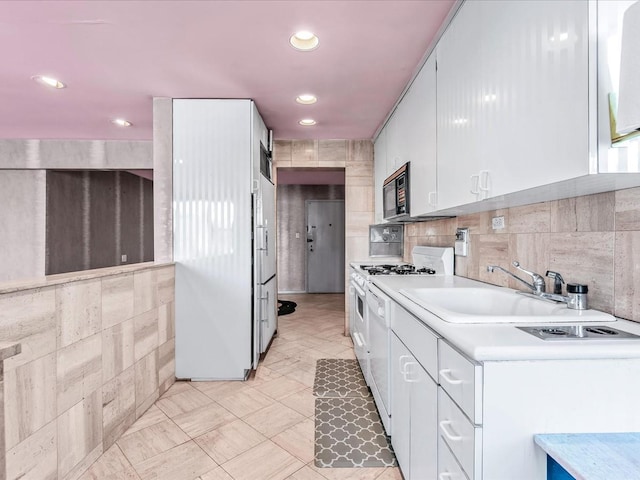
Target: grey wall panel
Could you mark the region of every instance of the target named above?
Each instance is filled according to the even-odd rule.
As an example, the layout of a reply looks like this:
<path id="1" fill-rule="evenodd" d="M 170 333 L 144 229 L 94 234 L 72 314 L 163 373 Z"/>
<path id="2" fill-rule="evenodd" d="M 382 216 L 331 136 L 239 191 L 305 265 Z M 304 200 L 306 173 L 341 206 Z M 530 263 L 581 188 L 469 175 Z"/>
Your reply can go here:
<path id="1" fill-rule="evenodd" d="M 306 288 L 306 241 L 305 200 L 345 200 L 345 190 L 344 185 L 277 185 L 277 218 L 278 240 L 278 290 L 282 292 L 304 292 Z M 295 238 L 298 233 L 300 238 Z"/>
<path id="2" fill-rule="evenodd" d="M 47 175 L 46 252 L 46 274 L 52 274 L 141 262 L 153 260 L 153 182 L 125 172 L 69 171 L 48 171 Z M 127 262 L 121 262 L 121 254 L 127 254 Z"/>
<path id="3" fill-rule="evenodd" d="M 142 225 L 142 239 L 141 243 L 142 247 L 141 257 L 143 262 L 152 261 L 154 260 L 154 183 L 145 179 L 141 179 L 143 192 Z"/>
<path id="4" fill-rule="evenodd" d="M 68 172 L 48 171 L 46 175 L 47 195 L 46 223 L 47 227 L 46 240 L 46 273 L 58 273 L 83 270 L 90 267 L 85 262 L 84 254 L 85 244 L 84 220 L 86 215 L 83 185 L 84 180 L 87 175 L 83 172 L 72 171 Z"/>
<path id="5" fill-rule="evenodd" d="M 45 260 L 45 228 L 46 176 L 44 171 L 40 170 L 31 171 L 9 170 L 0 171 L 0 233 L 0 282 L 44 276 Z"/>
<path id="6" fill-rule="evenodd" d="M 141 235 L 135 233 L 142 233 L 142 213 L 141 202 L 142 196 L 141 179 L 128 174 L 119 173 L 120 207 L 120 249 L 118 259 L 123 255 L 127 255 L 127 263 L 137 263 L 142 261 L 141 250 Z"/>
<path id="7" fill-rule="evenodd" d="M 89 246 L 90 268 L 101 268 L 118 264 L 116 256 L 116 217 L 115 172 L 91 172 L 89 186 Z"/>

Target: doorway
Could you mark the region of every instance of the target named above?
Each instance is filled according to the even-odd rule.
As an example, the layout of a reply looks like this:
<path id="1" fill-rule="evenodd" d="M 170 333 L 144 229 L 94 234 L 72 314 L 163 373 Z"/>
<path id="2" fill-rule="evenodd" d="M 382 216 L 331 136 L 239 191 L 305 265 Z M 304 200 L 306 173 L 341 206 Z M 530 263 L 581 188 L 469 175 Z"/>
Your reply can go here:
<path id="1" fill-rule="evenodd" d="M 306 200 L 306 239 L 307 245 L 306 252 L 307 276 L 306 289 L 307 293 L 343 293 L 345 288 L 345 221 L 344 200 Z"/>
<path id="2" fill-rule="evenodd" d="M 286 168 L 278 167 L 277 172 L 276 192 L 277 218 L 277 250 L 278 294 L 307 293 L 307 265 L 306 200 L 345 200 L 345 168 Z M 344 245 L 344 233 L 342 240 Z M 341 275 L 344 276 L 344 268 Z"/>

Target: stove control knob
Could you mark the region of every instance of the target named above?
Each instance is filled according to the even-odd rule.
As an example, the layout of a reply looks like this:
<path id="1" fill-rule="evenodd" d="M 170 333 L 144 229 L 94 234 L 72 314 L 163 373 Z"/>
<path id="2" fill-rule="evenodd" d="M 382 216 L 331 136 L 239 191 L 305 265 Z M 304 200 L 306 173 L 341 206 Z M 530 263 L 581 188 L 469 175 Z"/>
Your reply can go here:
<path id="1" fill-rule="evenodd" d="M 377 312 L 380 317 L 384 317 L 385 312 L 383 307 L 378 307 L 378 308 Z"/>

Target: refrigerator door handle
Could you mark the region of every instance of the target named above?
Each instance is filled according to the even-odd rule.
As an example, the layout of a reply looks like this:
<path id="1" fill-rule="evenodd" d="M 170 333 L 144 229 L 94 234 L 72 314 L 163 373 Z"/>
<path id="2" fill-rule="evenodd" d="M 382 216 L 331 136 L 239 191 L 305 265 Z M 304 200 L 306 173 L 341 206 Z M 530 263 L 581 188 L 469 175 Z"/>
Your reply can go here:
<path id="1" fill-rule="evenodd" d="M 264 250 L 265 250 L 267 257 L 269 254 L 269 241 L 268 243 L 269 238 L 268 233 L 269 233 L 268 229 L 265 228 L 265 246 Z"/>
<path id="2" fill-rule="evenodd" d="M 267 251 L 268 249 L 268 240 L 267 231 L 265 226 L 256 226 L 256 229 L 260 229 L 265 231 L 265 235 L 263 238 L 262 246 L 259 247 L 255 250 L 260 251 Z"/>
<path id="3" fill-rule="evenodd" d="M 260 299 L 262 301 L 266 301 L 266 306 L 265 311 L 269 312 L 268 311 L 269 303 L 269 292 L 267 289 L 266 296 L 261 296 Z M 268 313 L 266 318 L 262 318 L 261 316 L 261 321 L 264 322 L 268 322 L 269 320 Z"/>

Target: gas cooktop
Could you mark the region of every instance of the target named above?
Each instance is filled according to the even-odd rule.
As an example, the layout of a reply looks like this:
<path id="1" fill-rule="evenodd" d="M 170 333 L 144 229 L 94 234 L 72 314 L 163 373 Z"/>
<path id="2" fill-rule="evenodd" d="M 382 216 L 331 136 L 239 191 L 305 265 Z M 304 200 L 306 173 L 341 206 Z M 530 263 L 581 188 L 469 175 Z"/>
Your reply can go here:
<path id="1" fill-rule="evenodd" d="M 436 273 L 435 269 L 424 267 L 419 268 L 410 264 L 392 265 L 384 264 L 382 265 L 360 265 L 361 269 L 370 275 L 432 275 Z"/>

